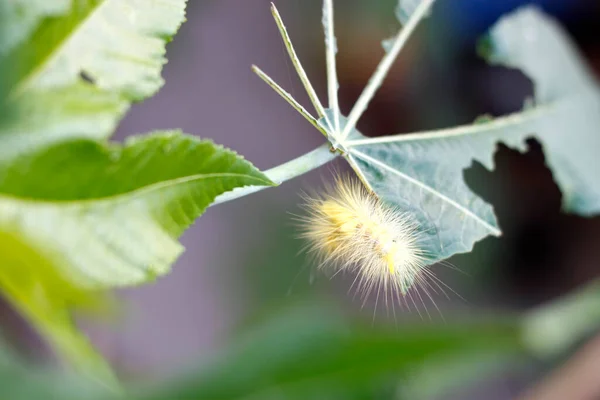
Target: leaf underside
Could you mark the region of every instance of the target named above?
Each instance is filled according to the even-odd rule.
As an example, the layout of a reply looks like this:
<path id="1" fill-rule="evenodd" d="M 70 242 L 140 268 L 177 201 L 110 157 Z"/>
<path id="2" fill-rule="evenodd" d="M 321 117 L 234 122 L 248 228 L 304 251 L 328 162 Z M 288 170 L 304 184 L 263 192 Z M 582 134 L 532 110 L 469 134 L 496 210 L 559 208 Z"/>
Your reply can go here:
<path id="1" fill-rule="evenodd" d="M 493 63 L 520 69 L 535 83 L 535 104 L 520 113 L 467 126 L 418 134 L 400 135 L 369 139 L 355 131 L 352 138 L 362 141 L 355 146 L 350 142 L 349 157 L 357 166 L 377 195 L 392 204 L 412 214 L 421 227 L 422 244 L 432 263 L 473 249 L 474 243 L 490 235 L 499 235 L 501 231 L 491 205 L 487 203 L 465 184 L 463 173 L 475 160 L 489 169 L 493 169 L 493 155 L 499 141 L 522 152 L 526 149 L 525 140 L 533 136 L 542 143 L 548 164 L 563 194 L 563 207 L 565 211 L 586 216 L 600 213 L 600 181 L 598 177 L 599 168 L 594 160 L 600 141 L 597 129 L 600 125 L 600 90 L 563 30 L 555 21 L 534 7 L 524 7 L 500 20 L 492 29 L 488 39 L 489 49 L 488 60 Z"/>

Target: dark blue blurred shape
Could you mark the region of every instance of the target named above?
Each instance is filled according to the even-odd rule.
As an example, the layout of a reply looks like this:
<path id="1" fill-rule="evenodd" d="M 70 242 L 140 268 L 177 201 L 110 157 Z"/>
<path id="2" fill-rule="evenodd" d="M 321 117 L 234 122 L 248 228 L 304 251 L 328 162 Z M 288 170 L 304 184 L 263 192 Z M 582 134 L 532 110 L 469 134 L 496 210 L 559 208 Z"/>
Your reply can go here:
<path id="1" fill-rule="evenodd" d="M 478 36 L 485 32 L 501 15 L 508 13 L 521 6 L 529 4 L 535 4 L 543 8 L 546 12 L 555 16 L 565 23 L 578 20 L 593 8 L 596 7 L 595 1 L 589 0 L 446 0 L 438 3 L 445 20 L 450 21 L 454 32 L 464 38 Z"/>

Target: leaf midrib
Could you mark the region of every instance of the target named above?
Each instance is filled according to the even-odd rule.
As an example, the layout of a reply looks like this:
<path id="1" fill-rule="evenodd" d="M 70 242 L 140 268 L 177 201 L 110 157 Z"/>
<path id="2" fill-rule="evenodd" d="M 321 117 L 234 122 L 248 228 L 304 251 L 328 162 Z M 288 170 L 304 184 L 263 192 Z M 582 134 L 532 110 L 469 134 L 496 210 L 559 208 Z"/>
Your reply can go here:
<path id="1" fill-rule="evenodd" d="M 394 143 L 410 142 L 442 139 L 454 137 L 462 137 L 481 134 L 488 134 L 491 130 L 502 129 L 514 125 L 519 125 L 540 118 L 546 117 L 548 113 L 554 111 L 559 108 L 561 104 L 566 103 L 566 99 L 552 103 L 539 105 L 531 109 L 495 118 L 492 121 L 481 124 L 473 123 L 435 130 L 401 134 L 396 134 L 378 137 L 365 137 L 365 139 L 351 140 L 346 143 L 347 147 L 351 149 L 355 147 L 381 144 Z"/>
<path id="2" fill-rule="evenodd" d="M 159 182 L 129 191 L 109 196 L 88 199 L 70 200 L 47 200 L 21 197 L 0 193 L 0 200 L 4 199 L 34 205 L 84 205 L 90 203 L 118 203 L 124 201 L 128 201 L 136 197 L 141 197 L 162 189 L 166 189 L 187 183 L 206 179 L 223 178 L 242 178 L 255 181 L 258 186 L 272 186 L 272 183 L 262 178 L 240 173 L 212 173 L 208 174 L 197 174 Z M 251 186 L 255 184 L 250 183 L 242 186 Z"/>
<path id="3" fill-rule="evenodd" d="M 441 199 L 443 201 L 454 207 L 467 216 L 470 217 L 490 231 L 490 233 L 496 236 L 501 236 L 501 230 L 493 226 L 473 212 L 464 206 L 440 192 L 417 179 L 409 176 L 390 166 L 355 149 L 351 149 L 350 153 L 362 159 L 387 170 L 395 174 L 401 178 L 413 184 L 417 185 L 427 191 Z"/>

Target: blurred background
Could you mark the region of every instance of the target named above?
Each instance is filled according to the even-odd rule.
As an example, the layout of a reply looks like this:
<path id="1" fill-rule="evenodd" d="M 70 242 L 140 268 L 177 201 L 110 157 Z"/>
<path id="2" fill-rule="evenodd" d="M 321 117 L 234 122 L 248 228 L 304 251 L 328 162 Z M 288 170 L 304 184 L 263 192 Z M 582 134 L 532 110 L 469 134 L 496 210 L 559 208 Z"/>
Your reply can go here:
<path id="1" fill-rule="evenodd" d="M 122 375 L 134 379 L 165 381 L 192 365 L 207 364 L 228 346 L 234 335 L 254 320 L 291 304 L 305 303 L 338 307 L 369 326 L 403 326 L 417 321 L 444 325 L 444 317 L 461 313 L 508 314 L 552 300 L 595 278 L 600 270 L 600 218 L 588 219 L 560 214 L 560 193 L 545 165 L 543 152 L 538 142 L 530 141 L 526 155 L 500 145 L 495 158 L 497 169 L 491 172 L 476 164 L 464 173 L 472 189 L 494 205 L 504 236 L 479 242 L 472 253 L 454 256 L 447 265 L 435 265 L 432 270 L 451 290 L 433 296 L 437 308 L 428 300 L 416 310 L 412 303 L 394 316 L 370 300 L 365 304 L 349 290 L 353 277 L 328 278 L 315 273 L 301 251 L 303 243 L 295 237 L 292 214 L 299 214 L 300 192 L 318 186 L 333 175 L 331 165 L 270 190 L 211 208 L 181 239 L 187 249 L 170 274 L 153 284 L 120 292 L 124 307 L 117 321 L 83 322 L 93 341 Z M 153 130 L 177 128 L 234 149 L 263 170 L 297 157 L 323 143 L 323 137 L 249 70 L 255 63 L 310 110 L 308 99 L 292 67 L 271 16 L 269 0 L 189 0 L 186 22 L 168 49 L 168 63 L 163 72 L 166 84 L 158 95 L 134 107 L 120 125 L 116 139 Z M 501 115 L 520 110 L 526 97 L 532 95 L 532 84 L 520 72 L 486 65 L 476 54 L 477 40 L 501 15 L 529 2 L 514 0 L 438 0 L 431 17 L 417 31 L 357 127 L 369 137 L 467 124 L 482 114 Z M 341 108 L 347 113 L 383 54 L 380 42 L 400 29 L 394 15 L 396 0 L 337 0 L 336 21 Z M 320 0 L 281 0 L 276 2 L 304 66 L 322 100 L 326 98 L 325 64 Z M 600 73 L 600 2 L 593 0 L 542 0 L 534 2 L 561 21 L 595 71 Z M 512 398 L 535 379 L 537 374 L 503 371 L 483 384 L 457 390 L 456 398 Z M 1 318 L 12 326 L 14 337 L 27 337 L 28 348 L 38 355 L 46 352 L 38 338 L 5 305 Z"/>

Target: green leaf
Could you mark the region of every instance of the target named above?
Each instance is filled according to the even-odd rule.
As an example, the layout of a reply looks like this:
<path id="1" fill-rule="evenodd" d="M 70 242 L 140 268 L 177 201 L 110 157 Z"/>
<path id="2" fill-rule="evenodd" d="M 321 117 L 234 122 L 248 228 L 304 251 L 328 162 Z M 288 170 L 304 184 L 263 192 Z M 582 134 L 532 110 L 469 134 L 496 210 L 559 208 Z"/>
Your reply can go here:
<path id="1" fill-rule="evenodd" d="M 72 306 L 82 304 L 95 297 L 91 290 L 143 283 L 165 273 L 184 249 L 176 239 L 220 194 L 245 185 L 271 185 L 269 179 L 235 153 L 209 142 L 175 132 L 160 132 L 128 140 L 124 145 L 103 143 L 82 139 L 61 143 L 36 153 L 21 157 L 6 165 L 0 165 L 0 286 L 8 298 L 43 331 L 65 356 L 80 366 L 89 362 L 94 363 L 91 350 L 78 335 L 71 321 L 69 312 Z"/>
<path id="2" fill-rule="evenodd" d="M 58 257 L 69 265 L 67 269 L 69 276 L 96 286 L 106 287 L 140 283 L 156 275 L 163 275 L 183 249 L 176 239 L 212 202 L 217 195 L 238 187 L 250 185 L 264 186 L 272 184 L 264 175 L 236 154 L 212 143 L 174 132 L 159 132 L 150 135 L 132 138 L 123 145 L 112 144 L 108 145 L 89 140 L 70 141 L 18 159 L 0 171 L 0 228 L 10 232 L 16 232 L 34 242 L 49 244 Z"/>
<path id="3" fill-rule="evenodd" d="M 563 206 L 566 211 L 586 216 L 600 213 L 600 181 L 597 176 L 600 170 L 596 161 L 596 149 L 600 148 L 600 87 L 570 39 L 556 21 L 544 15 L 536 7 L 524 8 L 513 17 L 503 18 L 491 32 L 492 51 L 490 55 L 491 62 L 522 70 L 535 83 L 535 102 L 540 105 L 549 105 L 556 110 L 532 126 L 522 126 L 521 130 L 532 129 L 543 143 L 547 162 L 553 172 L 554 178 L 562 190 Z"/>
<path id="4" fill-rule="evenodd" d="M 70 0 L 56 0 L 52 1 L 42 0 L 12 0 L 0 2 L 0 16 L 1 20 L 0 29 L 0 55 L 9 52 L 22 42 L 28 38 L 41 20 L 48 17 L 57 16 L 64 14 L 70 6 Z"/>
<path id="5" fill-rule="evenodd" d="M 387 332 L 359 326 L 351 326 L 340 320 L 339 314 L 326 312 L 320 307 L 289 310 L 236 340 L 234 345 L 206 370 L 193 376 L 187 381 L 163 392 L 154 390 L 144 400 L 255 399 L 274 398 L 297 399 L 325 398 L 329 399 L 382 398 L 377 395 L 386 386 L 395 391 L 400 384 L 399 379 L 411 370 L 414 365 L 440 355 L 477 353 L 481 351 L 498 354 L 507 353 L 520 348 L 518 328 L 512 323 L 481 324 L 470 321 L 461 321 L 451 325 L 421 324 L 411 325 Z"/>
<path id="6" fill-rule="evenodd" d="M 22 1 L 12 5 L 12 14 L 23 12 L 29 24 L 11 26 L 12 36 L 20 38 L 18 46 L 5 45 L 5 53 L 0 53 L 0 69 L 7 77 L 3 83 L 8 93 L 4 106 L 16 109 L 17 116 L 0 127 L 0 139 L 3 143 L 0 158 L 15 157 L 32 146 L 40 147 L 55 141 L 78 136 L 93 138 L 107 138 L 132 101 L 139 101 L 155 93 L 164 84 L 160 74 L 164 62 L 165 44 L 177 30 L 184 19 L 185 0 L 165 0 L 158 2 L 142 0 L 71 0 L 66 7 L 49 6 L 47 1 L 30 2 L 25 8 Z"/>
<path id="7" fill-rule="evenodd" d="M 53 263 L 51 259 L 30 246 L 16 234 L 0 230 L 0 286 L 4 296 L 12 302 L 18 310 L 36 326 L 39 331 L 59 353 L 71 362 L 73 366 L 87 375 L 88 379 L 92 379 L 112 388 L 118 387 L 117 381 L 108 365 L 100 355 L 96 352 L 83 334 L 79 333 L 69 312 L 75 308 L 84 309 L 88 306 L 95 306 L 99 300 L 96 294 L 80 288 L 61 274 L 61 266 Z M 17 385 L 16 389 L 24 389 Z M 3 384 L 3 394 L 6 389 Z"/>
<path id="8" fill-rule="evenodd" d="M 463 180 L 463 171 L 476 160 L 489 169 L 494 169 L 493 156 L 498 141 L 520 150 L 525 150 L 524 139 L 534 136 L 543 144 L 547 162 L 563 194 L 563 207 L 567 211 L 584 215 L 592 215 L 600 212 L 600 183 L 595 151 L 600 147 L 600 93 L 596 83 L 586 69 L 562 29 L 549 17 L 532 7 L 527 7 L 505 17 L 493 28 L 489 37 L 492 62 L 522 69 L 536 84 L 535 106 L 520 113 L 487 122 L 479 119 L 476 124 L 437 131 L 369 139 L 354 131 L 352 140 L 346 144 L 350 159 L 378 196 L 402 209 L 410 211 L 422 229 L 423 239 L 422 244 L 432 263 L 457 253 L 470 251 L 475 243 L 487 236 L 501 233 L 492 207 L 470 189 Z"/>
<path id="9" fill-rule="evenodd" d="M 17 107 L 12 107 L 5 120 L 0 122 L 0 163 L 5 163 L 31 150 L 40 149 L 57 141 L 78 138 L 88 138 L 92 139 L 98 136 L 98 132 L 113 132 L 116 123 L 115 116 L 123 114 L 127 108 L 127 103 L 121 100 L 119 96 L 99 89 L 84 83 L 78 83 L 71 86 L 37 93 L 34 101 L 21 101 Z"/>
<path id="10" fill-rule="evenodd" d="M 13 400 L 30 400 L 34 399 L 55 400 L 125 400 L 121 394 L 112 392 L 92 381 L 84 379 L 80 375 L 68 374 L 58 370 L 34 365 L 21 359 L 10 350 L 9 346 L 0 339 L 0 386 L 3 398 Z"/>

